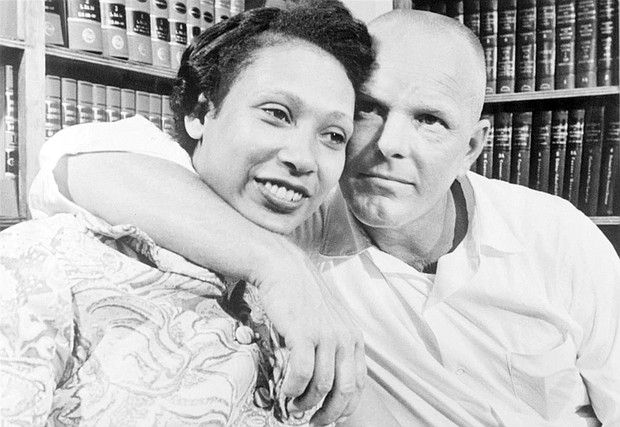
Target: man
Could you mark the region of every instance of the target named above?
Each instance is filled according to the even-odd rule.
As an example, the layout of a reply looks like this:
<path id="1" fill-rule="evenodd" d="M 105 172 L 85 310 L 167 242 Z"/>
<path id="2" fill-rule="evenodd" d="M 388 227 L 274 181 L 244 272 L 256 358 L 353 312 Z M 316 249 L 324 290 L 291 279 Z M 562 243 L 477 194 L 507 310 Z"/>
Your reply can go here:
<path id="1" fill-rule="evenodd" d="M 484 97 L 484 58 L 478 41 L 467 29 L 449 18 L 419 11 L 393 11 L 369 25 L 378 48 L 378 65 L 359 102 L 356 129 L 347 151 L 347 162 L 338 193 L 296 236 L 317 263 L 329 285 L 330 298 L 351 313 L 363 330 L 371 388 L 402 425 L 465 426 L 579 426 L 620 424 L 620 260 L 595 225 L 564 200 L 507 183 L 489 180 L 467 171 L 480 152 L 489 124 L 479 119 Z M 80 205 L 112 222 L 133 222 L 162 244 L 200 263 L 202 257 L 213 257 L 207 246 L 219 238 L 240 249 L 226 263 L 239 263 L 249 253 L 273 255 L 267 258 L 281 260 L 276 268 L 245 259 L 254 278 L 277 282 L 299 270 L 304 281 L 310 268 L 277 246 L 260 230 L 247 228 L 243 219 L 231 212 L 217 232 L 206 235 L 201 224 L 223 216 L 216 198 L 192 178 L 159 160 L 133 154 L 99 154 L 73 157 L 56 169 L 62 191 Z M 298 403 L 300 407 L 328 390 L 332 383 L 312 384 Z M 65 148 L 66 152 L 101 151 L 95 144 L 86 149 Z M 59 199 L 57 209 L 78 209 L 64 199 Z M 155 195 L 149 189 L 161 188 L 164 182 L 172 188 Z M 99 199 L 108 197 L 120 205 L 101 205 Z M 129 203 L 124 197 L 138 198 L 145 187 L 148 195 Z M 181 224 L 164 218 L 184 214 Z M 280 299 L 281 305 L 296 304 L 295 299 Z M 62 188 L 68 170 L 68 186 Z"/>

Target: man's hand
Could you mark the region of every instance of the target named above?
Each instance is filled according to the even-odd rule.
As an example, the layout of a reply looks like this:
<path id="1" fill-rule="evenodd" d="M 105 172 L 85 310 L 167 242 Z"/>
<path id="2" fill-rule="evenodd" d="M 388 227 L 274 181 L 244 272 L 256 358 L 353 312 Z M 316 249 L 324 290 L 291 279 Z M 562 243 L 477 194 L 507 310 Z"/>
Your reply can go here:
<path id="1" fill-rule="evenodd" d="M 284 339 L 291 352 L 288 369 L 282 389 L 285 396 L 294 398 L 287 409 L 293 412 L 311 409 L 324 400 L 321 407 L 312 418 L 311 425 L 327 425 L 351 414 L 359 401 L 366 377 L 364 346 L 361 332 L 342 308 L 337 307 L 316 268 L 298 248 L 289 248 L 285 259 L 279 258 L 273 262 L 274 268 L 261 268 L 270 272 L 267 278 L 255 280 L 266 313 Z"/>

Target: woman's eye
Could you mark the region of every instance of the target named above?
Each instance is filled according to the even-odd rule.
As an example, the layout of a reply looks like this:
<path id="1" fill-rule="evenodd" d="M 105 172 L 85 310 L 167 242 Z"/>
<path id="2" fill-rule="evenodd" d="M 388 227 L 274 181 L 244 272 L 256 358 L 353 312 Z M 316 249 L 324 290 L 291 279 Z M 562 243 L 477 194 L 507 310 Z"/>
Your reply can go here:
<path id="1" fill-rule="evenodd" d="M 291 121 L 287 112 L 281 109 L 275 108 L 264 108 L 263 110 L 275 118 L 279 120 L 284 121 L 289 124 Z"/>
<path id="2" fill-rule="evenodd" d="M 323 133 L 322 137 L 325 141 L 331 145 L 333 145 L 338 146 L 346 144 L 346 138 L 343 134 L 336 132 L 328 132 L 324 134 Z"/>

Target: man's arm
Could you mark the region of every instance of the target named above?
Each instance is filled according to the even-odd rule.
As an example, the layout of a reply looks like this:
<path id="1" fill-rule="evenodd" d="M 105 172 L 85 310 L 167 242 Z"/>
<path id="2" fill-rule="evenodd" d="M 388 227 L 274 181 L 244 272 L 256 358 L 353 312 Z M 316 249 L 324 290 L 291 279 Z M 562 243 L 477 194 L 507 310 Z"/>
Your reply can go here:
<path id="1" fill-rule="evenodd" d="M 293 402 L 300 409 L 308 409 L 317 404 L 329 392 L 324 405 L 313 419 L 318 424 L 328 423 L 350 414 L 359 398 L 365 375 L 365 367 L 361 334 L 351 320 L 331 302 L 317 271 L 303 252 L 284 237 L 266 230 L 247 220 L 222 200 L 194 174 L 180 166 L 158 158 L 131 153 L 85 153 L 65 158 L 54 171 L 61 192 L 81 207 L 113 224 L 131 223 L 143 230 L 160 245 L 182 255 L 191 261 L 230 276 L 243 279 L 258 286 L 264 308 L 291 350 L 290 368 L 284 384 L 285 395 L 301 398 Z"/>

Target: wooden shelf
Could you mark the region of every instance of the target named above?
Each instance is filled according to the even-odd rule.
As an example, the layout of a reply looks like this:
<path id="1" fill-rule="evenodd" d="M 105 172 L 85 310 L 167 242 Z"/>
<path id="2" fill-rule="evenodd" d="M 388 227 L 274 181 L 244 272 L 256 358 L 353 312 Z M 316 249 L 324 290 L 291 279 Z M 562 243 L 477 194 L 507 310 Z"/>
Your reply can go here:
<path id="1" fill-rule="evenodd" d="M 551 99 L 565 99 L 585 97 L 608 96 L 618 95 L 620 92 L 620 86 L 604 86 L 604 87 L 569 89 L 529 92 L 525 92 L 501 94 L 490 94 L 485 97 L 485 104 L 493 104 L 530 101 L 547 101 Z"/>
<path id="2" fill-rule="evenodd" d="M 5 48 L 9 48 L 13 49 L 24 50 L 26 46 L 25 42 L 21 40 L 12 39 L 4 37 L 0 37 L 0 49 Z"/>
<path id="3" fill-rule="evenodd" d="M 98 54 L 81 51 L 76 51 L 63 47 L 48 45 L 46 48 L 46 56 L 48 60 L 60 59 L 64 61 L 67 60 L 84 64 L 88 64 L 96 66 L 99 70 L 106 69 L 117 71 L 120 70 L 132 75 L 138 75 L 161 78 L 172 80 L 176 77 L 176 70 L 166 69 L 132 61 L 106 57 Z"/>
<path id="4" fill-rule="evenodd" d="M 620 216 L 595 216 L 589 218 L 596 224 L 600 226 L 601 225 L 620 225 Z"/>

